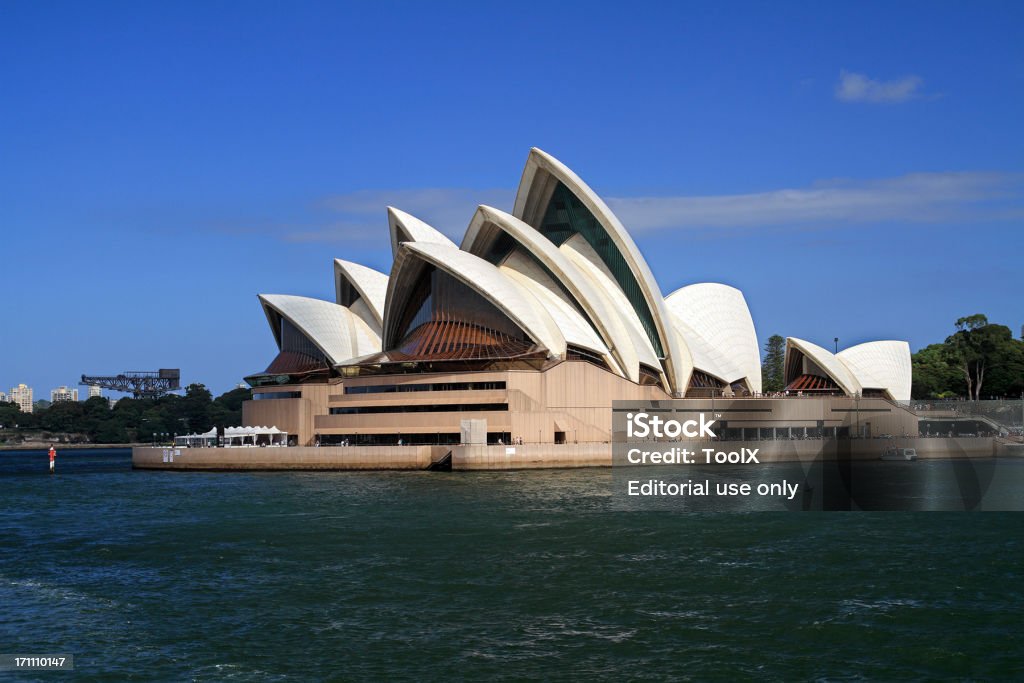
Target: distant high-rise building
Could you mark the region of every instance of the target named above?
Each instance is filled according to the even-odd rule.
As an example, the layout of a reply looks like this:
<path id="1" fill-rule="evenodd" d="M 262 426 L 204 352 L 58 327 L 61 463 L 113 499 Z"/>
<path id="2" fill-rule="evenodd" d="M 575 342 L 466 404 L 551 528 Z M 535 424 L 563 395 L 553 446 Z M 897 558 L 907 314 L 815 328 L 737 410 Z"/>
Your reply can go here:
<path id="1" fill-rule="evenodd" d="M 72 389 L 66 386 L 62 386 L 50 391 L 51 400 L 51 405 L 60 402 L 78 402 L 78 388 Z"/>
<path id="2" fill-rule="evenodd" d="M 22 383 L 11 389 L 9 396 L 9 401 L 18 404 L 23 413 L 33 413 L 33 389 Z"/>
<path id="3" fill-rule="evenodd" d="M 8 402 L 8 398 L 6 393 L 0 391 L 0 403 Z"/>
<path id="4" fill-rule="evenodd" d="M 90 385 L 88 388 L 88 398 L 98 397 L 102 397 L 102 388 L 98 386 L 94 386 Z"/>

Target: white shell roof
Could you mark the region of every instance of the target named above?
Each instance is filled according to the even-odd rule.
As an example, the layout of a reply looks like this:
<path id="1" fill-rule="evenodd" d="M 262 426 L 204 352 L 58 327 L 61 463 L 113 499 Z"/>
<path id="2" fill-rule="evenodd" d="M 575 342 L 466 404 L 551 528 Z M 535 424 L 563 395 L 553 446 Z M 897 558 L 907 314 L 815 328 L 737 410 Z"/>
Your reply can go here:
<path id="1" fill-rule="evenodd" d="M 397 257 L 399 247 L 402 242 L 422 242 L 437 243 L 449 246 L 455 247 L 454 243 L 446 236 L 425 222 L 401 210 L 389 206 L 387 209 L 393 257 Z"/>
<path id="2" fill-rule="evenodd" d="M 334 264 L 336 288 L 336 296 L 340 296 L 340 288 L 338 284 L 338 279 L 341 274 L 352 284 L 359 293 L 376 322 L 377 327 L 382 326 L 385 299 L 387 290 L 388 278 L 386 274 L 356 263 L 335 258 Z"/>
<path id="3" fill-rule="evenodd" d="M 911 395 L 912 365 L 909 345 L 906 341 L 886 340 L 865 343 L 848 348 L 836 354 L 837 358 L 847 366 L 865 388 L 875 388 L 887 390 L 893 399 L 899 401 L 910 401 Z"/>
<path id="4" fill-rule="evenodd" d="M 335 365 L 380 352 L 389 316 L 402 302 L 393 300 L 408 294 L 411 279 L 428 262 L 482 294 L 554 357 L 564 356 L 568 342 L 602 354 L 613 371 L 638 382 L 640 364 L 662 370 L 672 394 L 683 395 L 695 368 L 729 383 L 744 378 L 755 393 L 761 389 L 760 352 L 752 319 L 742 292 L 723 284 L 703 283 L 681 288 L 664 300 L 649 267 L 628 232 L 599 196 L 563 163 L 535 147 L 529 154 L 516 197 L 513 215 L 482 205 L 474 215 L 460 249 L 449 238 L 420 219 L 388 206 L 388 220 L 394 260 L 391 277 L 356 263 L 335 259 L 335 282 L 344 275 L 360 295 L 349 307 L 317 299 L 285 295 L 259 295 L 272 328 L 272 311 L 293 322 Z M 787 353 L 796 348 L 849 394 L 857 394 L 865 388 L 886 390 L 896 400 L 909 400 L 911 383 L 910 345 L 902 341 L 882 341 L 856 345 L 836 355 L 806 340 L 787 338 Z M 637 312 L 601 258 L 580 234 L 557 247 L 526 221 L 536 224 L 556 183 L 561 183 L 591 211 L 621 254 L 641 290 L 665 356 L 660 360 Z M 512 237 L 518 245 L 499 267 L 481 258 L 498 234 L 497 229 Z M 279 328 L 273 331 L 280 346 Z"/>
<path id="5" fill-rule="evenodd" d="M 753 392 L 761 392 L 761 371 L 759 346 L 752 318 L 743 294 L 737 289 L 720 283 L 700 283 L 678 289 L 666 298 L 666 306 L 674 316 L 688 327 L 690 331 L 680 330 L 694 355 L 694 362 L 697 367 L 728 382 L 746 378 L 749 386 Z M 697 360 L 698 348 L 705 345 L 716 359 L 716 367 L 705 367 Z"/>
<path id="6" fill-rule="evenodd" d="M 538 171 L 542 170 L 555 177 L 577 196 L 600 223 L 623 256 L 642 292 L 652 317 L 665 357 L 665 366 L 670 387 L 675 394 L 680 395 L 686 390 L 686 380 L 683 376 L 682 368 L 676 368 L 674 358 L 682 354 L 678 344 L 678 338 L 670 322 L 660 289 L 649 267 L 632 238 L 619 220 L 599 196 L 570 169 L 552 156 L 534 147 L 528 156 L 515 201 L 514 215 L 522 219 L 530 202 L 530 194 L 538 185 L 535 181 Z M 661 368 L 660 361 L 652 367 Z M 625 299 L 628 306 L 632 308 L 631 304 Z M 611 281 L 618 287 L 613 277 Z"/>
<path id="7" fill-rule="evenodd" d="M 595 285 L 608 302 L 607 308 L 616 312 L 623 322 L 630 337 L 639 362 L 655 369 L 661 369 L 660 362 L 642 325 L 636 312 L 616 282 L 604 263 L 585 239 L 577 234 L 559 246 L 560 251 Z"/>
<path id="8" fill-rule="evenodd" d="M 279 331 L 275 329 L 268 309 L 275 311 L 290 322 L 324 353 L 332 364 L 337 365 L 358 356 L 381 351 L 381 338 L 361 319 L 344 306 L 318 299 L 298 296 L 269 294 L 259 296 L 277 341 L 280 347 Z"/>
<path id="9" fill-rule="evenodd" d="M 609 356 L 609 350 L 594 330 L 577 310 L 565 297 L 548 275 L 527 255 L 517 248 L 498 268 L 501 272 L 527 289 L 544 307 L 561 331 L 567 342 L 586 348 L 603 356 Z"/>
<path id="10" fill-rule="evenodd" d="M 747 377 L 745 373 L 737 363 L 732 358 L 699 334 L 689 325 L 673 313 L 669 313 L 674 325 L 691 357 L 694 368 L 700 370 L 720 379 L 728 384 Z"/>
<path id="11" fill-rule="evenodd" d="M 844 392 L 851 396 L 858 394 L 862 391 L 862 387 L 857 379 L 847 366 L 834 355 L 825 349 L 810 342 L 796 338 L 790 337 L 787 340 L 787 357 L 789 347 L 796 348 L 828 374 L 840 387 Z"/>
<path id="12" fill-rule="evenodd" d="M 482 295 L 513 321 L 538 344 L 547 349 L 550 354 L 558 357 L 565 356 L 566 342 L 556 323 L 536 298 L 519 283 L 503 274 L 497 267 L 486 261 L 454 246 L 428 242 L 409 242 L 402 245 L 401 250 L 416 258 L 428 262 L 466 284 Z M 402 271 L 409 259 L 399 259 L 403 262 L 392 276 L 392 284 L 395 288 L 402 277 Z M 386 333 L 391 324 L 386 321 Z"/>
<path id="13" fill-rule="evenodd" d="M 579 307 L 587 314 L 601 336 L 604 347 L 608 349 L 614 361 L 609 363 L 611 368 L 635 382 L 639 380 L 639 362 L 630 336 L 623 323 L 607 304 L 607 299 L 601 296 L 590 279 L 581 273 L 555 245 L 531 226 L 512 215 L 494 208 L 480 205 L 471 221 L 461 248 L 477 255 L 484 254 L 491 244 L 490 240 L 481 239 L 481 230 L 489 223 L 512 237 L 520 246 L 531 254 L 551 272 L 572 296 Z"/>

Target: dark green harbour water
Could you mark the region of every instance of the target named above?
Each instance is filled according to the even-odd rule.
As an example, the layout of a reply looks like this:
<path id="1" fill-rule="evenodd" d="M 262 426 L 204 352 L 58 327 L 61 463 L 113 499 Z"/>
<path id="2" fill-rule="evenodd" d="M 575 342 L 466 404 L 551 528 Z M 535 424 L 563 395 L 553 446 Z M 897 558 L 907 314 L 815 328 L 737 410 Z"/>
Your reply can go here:
<path id="1" fill-rule="evenodd" d="M 131 471 L 129 451 L 64 451 L 51 478 L 44 453 L 0 453 L 0 653 L 73 653 L 76 680 L 253 681 L 480 679 L 749 679 L 794 680 L 1019 679 L 1024 676 L 1024 519 L 1018 513 L 731 513 L 619 512 L 612 509 L 610 470 L 479 473 L 187 473 Z M 69 679 L 68 672 L 40 672 L 37 680 Z"/>

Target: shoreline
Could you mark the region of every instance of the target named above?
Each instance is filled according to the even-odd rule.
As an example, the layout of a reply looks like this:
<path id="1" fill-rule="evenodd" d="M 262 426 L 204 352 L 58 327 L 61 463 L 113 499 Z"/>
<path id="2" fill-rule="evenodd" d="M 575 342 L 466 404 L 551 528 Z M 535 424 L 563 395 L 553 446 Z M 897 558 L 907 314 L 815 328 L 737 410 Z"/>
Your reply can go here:
<path id="1" fill-rule="evenodd" d="M 433 470 L 470 471 L 543 469 L 563 469 L 583 467 L 611 467 L 617 464 L 612 443 L 588 443 L 581 444 L 473 445 L 367 446 L 209 448 L 138 447 L 132 448 L 132 465 L 134 469 L 163 470 L 269 471 L 300 470 Z M 758 441 L 761 459 L 763 463 L 834 461 L 848 460 L 871 461 L 880 459 L 885 444 L 879 441 L 841 442 L 841 448 L 833 441 Z M 983 437 L 970 439 L 924 438 L 913 440 L 920 460 L 1003 457 L 1021 457 L 1024 453 L 1016 453 L 1017 448 L 1002 447 L 992 438 Z M 739 442 L 728 445 L 739 447 Z"/>
<path id="2" fill-rule="evenodd" d="M 147 447 L 151 444 L 138 443 L 118 444 L 103 444 L 87 443 L 61 444 L 52 441 L 40 442 L 34 441 L 16 445 L 0 445 L 0 452 L 31 451 L 41 450 L 46 451 L 52 444 L 56 449 L 58 454 L 63 450 L 113 449 L 130 449 L 138 447 Z"/>

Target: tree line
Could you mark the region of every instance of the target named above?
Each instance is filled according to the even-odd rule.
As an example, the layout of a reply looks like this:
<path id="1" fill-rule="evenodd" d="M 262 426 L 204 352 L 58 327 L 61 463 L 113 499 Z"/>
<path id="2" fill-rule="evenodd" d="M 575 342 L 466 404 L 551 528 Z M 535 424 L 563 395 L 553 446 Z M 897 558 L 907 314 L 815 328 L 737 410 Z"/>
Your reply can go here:
<path id="1" fill-rule="evenodd" d="M 942 342 L 929 345 L 912 354 L 912 399 L 919 400 L 964 398 L 972 400 L 991 398 L 1020 398 L 1024 392 L 1024 329 L 1021 339 L 1015 339 L 1008 326 L 991 323 L 984 314 L 975 314 L 955 320 L 954 332 Z M 784 391 L 785 338 L 774 334 L 766 341 L 762 372 L 763 391 L 767 393 Z"/>
<path id="2" fill-rule="evenodd" d="M 244 388 L 234 389 L 215 398 L 205 386 L 199 383 L 188 385 L 184 395 L 169 394 L 159 398 L 122 398 L 111 407 L 106 397 L 94 397 L 82 402 L 72 401 L 55 403 L 41 410 L 24 414 L 15 403 L 0 403 L 0 427 L 8 432 L 8 440 L 19 440 L 26 432 L 44 432 L 73 435 L 89 442 L 110 444 L 148 442 L 155 438 L 165 440 L 176 434 L 205 432 L 214 427 L 239 426 L 242 420 L 242 402 L 251 398 L 251 390 Z"/>

